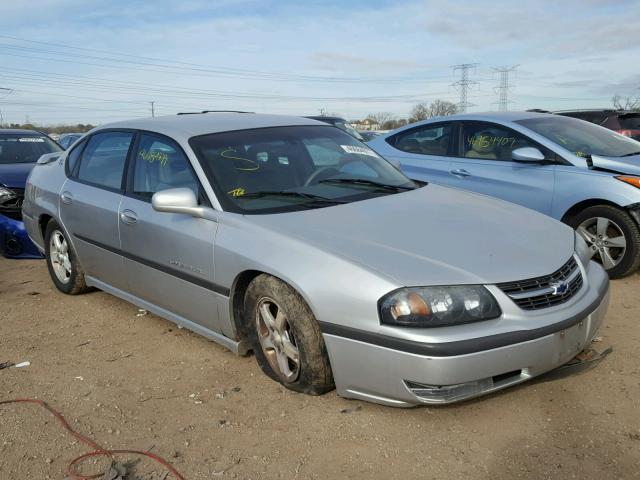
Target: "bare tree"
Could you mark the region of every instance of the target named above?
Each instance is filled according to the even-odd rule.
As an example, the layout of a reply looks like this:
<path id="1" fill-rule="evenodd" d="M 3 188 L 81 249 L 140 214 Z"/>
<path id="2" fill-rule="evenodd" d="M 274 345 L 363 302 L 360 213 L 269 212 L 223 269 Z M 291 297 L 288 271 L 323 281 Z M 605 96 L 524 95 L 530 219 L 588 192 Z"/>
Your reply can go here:
<path id="1" fill-rule="evenodd" d="M 613 107 L 619 110 L 629 110 L 640 111 L 640 97 L 625 96 L 624 97 L 616 93 L 612 98 Z"/>
<path id="2" fill-rule="evenodd" d="M 411 111 L 409 121 L 414 122 L 438 116 L 445 116 L 457 113 L 458 109 L 454 103 L 444 100 L 436 99 L 430 104 L 422 103 L 415 105 Z"/>
<path id="3" fill-rule="evenodd" d="M 389 112 L 378 112 L 376 113 L 372 113 L 367 116 L 368 119 L 372 120 L 381 126 L 388 122 L 394 120 L 396 116 Z"/>

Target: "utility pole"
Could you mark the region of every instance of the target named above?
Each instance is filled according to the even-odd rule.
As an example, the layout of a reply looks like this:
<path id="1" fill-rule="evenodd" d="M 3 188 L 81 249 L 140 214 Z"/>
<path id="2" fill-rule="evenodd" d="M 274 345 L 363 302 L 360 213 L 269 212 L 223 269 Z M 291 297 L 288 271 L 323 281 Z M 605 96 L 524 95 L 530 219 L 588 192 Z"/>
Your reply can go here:
<path id="1" fill-rule="evenodd" d="M 507 111 L 509 103 L 514 103 L 507 98 L 511 92 L 511 88 L 509 82 L 509 73 L 513 72 L 517 69 L 518 65 L 513 65 L 509 66 L 493 67 L 494 75 L 499 73 L 500 83 L 494 89 L 499 95 L 499 100 L 493 103 L 498 105 L 498 111 Z"/>
<path id="2" fill-rule="evenodd" d="M 0 87 L 0 91 L 4 91 L 9 92 L 4 96 L 6 96 L 10 95 L 13 91 L 14 90 L 10 88 Z M 4 120 L 3 115 L 1 109 L 0 112 L 0 127 L 1 129 L 4 125 Z"/>
<path id="3" fill-rule="evenodd" d="M 466 64 L 453 65 L 453 69 L 454 73 L 459 70 L 461 73 L 460 80 L 451 84 L 460 94 L 458 106 L 458 110 L 463 113 L 467 111 L 467 108 L 475 105 L 468 102 L 468 91 L 474 86 L 478 85 L 478 82 L 469 80 L 469 71 L 476 68 L 478 64 L 476 63 L 468 63 Z"/>
<path id="4" fill-rule="evenodd" d="M 150 102 L 151 108 L 151 113 L 152 117 L 155 117 L 155 107 L 154 109 L 155 102 L 153 101 Z"/>

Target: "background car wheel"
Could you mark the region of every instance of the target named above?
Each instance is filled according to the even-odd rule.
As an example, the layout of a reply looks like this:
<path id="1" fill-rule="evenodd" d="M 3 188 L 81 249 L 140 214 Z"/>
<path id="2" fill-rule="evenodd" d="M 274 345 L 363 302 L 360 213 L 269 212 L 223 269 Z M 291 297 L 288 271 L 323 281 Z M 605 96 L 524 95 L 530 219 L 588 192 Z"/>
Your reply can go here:
<path id="1" fill-rule="evenodd" d="M 285 283 L 269 275 L 260 275 L 253 280 L 246 292 L 244 306 L 245 318 L 249 339 L 259 365 L 267 375 L 291 390 L 316 395 L 326 393 L 334 388 L 333 378 L 325 345 L 317 322 L 308 306 L 296 291 Z"/>
<path id="2" fill-rule="evenodd" d="M 51 220 L 47 225 L 45 233 L 45 255 L 49 272 L 52 279 L 55 285 L 61 292 L 72 295 L 83 293 L 89 290 L 84 279 L 84 273 L 71 244 L 68 240 L 67 235 L 57 222 Z"/>
<path id="3" fill-rule="evenodd" d="M 570 220 L 569 224 L 577 230 L 589 244 L 593 255 L 592 259 L 602 264 L 612 279 L 623 277 L 637 270 L 640 265 L 640 229 L 634 220 L 623 210 L 607 205 L 600 205 L 585 209 Z"/>

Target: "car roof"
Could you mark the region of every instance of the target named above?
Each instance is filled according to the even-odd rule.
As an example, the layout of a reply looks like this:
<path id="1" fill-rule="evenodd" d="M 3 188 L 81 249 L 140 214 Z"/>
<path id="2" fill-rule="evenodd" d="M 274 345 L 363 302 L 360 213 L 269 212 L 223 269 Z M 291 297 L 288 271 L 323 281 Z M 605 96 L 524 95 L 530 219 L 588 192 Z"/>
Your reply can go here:
<path id="1" fill-rule="evenodd" d="M 109 128 L 145 130 L 160 133 L 174 138 L 186 140 L 195 136 L 230 131 L 284 126 L 327 125 L 320 122 L 302 117 L 279 115 L 229 112 L 213 112 L 209 113 L 165 116 L 127 120 L 102 125 L 93 130 L 97 131 Z"/>
<path id="2" fill-rule="evenodd" d="M 19 129 L 0 129 L 0 135 L 4 134 L 23 135 L 35 135 L 40 136 L 44 135 L 46 136 L 47 135 L 42 132 L 36 131 L 37 130 Z"/>
<path id="3" fill-rule="evenodd" d="M 466 120 L 489 121 L 502 121 L 509 122 L 527 119 L 530 118 L 541 118 L 550 116 L 550 114 L 546 113 L 522 111 L 512 111 L 508 112 L 486 112 L 470 113 L 456 114 L 444 117 L 434 117 L 432 120 L 436 118 L 450 120 Z"/>

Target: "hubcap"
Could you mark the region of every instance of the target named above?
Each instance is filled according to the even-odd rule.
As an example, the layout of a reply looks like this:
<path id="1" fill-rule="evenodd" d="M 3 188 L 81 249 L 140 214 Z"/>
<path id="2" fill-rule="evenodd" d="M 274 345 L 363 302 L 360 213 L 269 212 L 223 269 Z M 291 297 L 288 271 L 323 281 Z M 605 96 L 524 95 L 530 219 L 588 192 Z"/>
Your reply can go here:
<path id="1" fill-rule="evenodd" d="M 59 281 L 65 284 L 70 281 L 71 271 L 72 271 L 70 259 L 69 260 L 68 244 L 62 232 L 55 230 L 51 236 L 49 253 L 50 259 L 55 275 Z"/>
<path id="2" fill-rule="evenodd" d="M 258 336 L 263 352 L 273 370 L 285 381 L 289 383 L 294 381 L 299 377 L 300 367 L 299 352 L 296 340 L 291 330 L 284 310 L 271 298 L 264 297 L 258 302 L 256 314 L 256 324 Z"/>
<path id="3" fill-rule="evenodd" d="M 627 245 L 626 239 L 622 230 L 614 221 L 603 217 L 594 217 L 586 220 L 579 225 L 577 230 L 589 245 L 592 258 L 600 262 L 606 270 L 610 270 L 619 264 L 622 260 L 626 251 Z"/>

